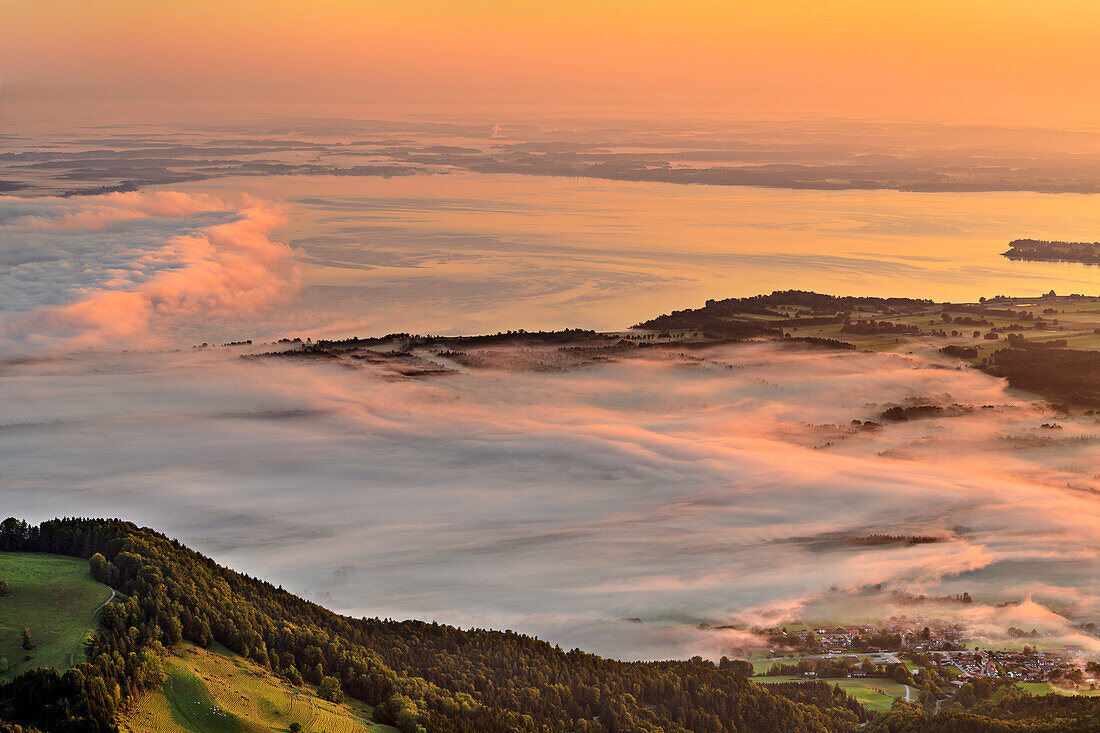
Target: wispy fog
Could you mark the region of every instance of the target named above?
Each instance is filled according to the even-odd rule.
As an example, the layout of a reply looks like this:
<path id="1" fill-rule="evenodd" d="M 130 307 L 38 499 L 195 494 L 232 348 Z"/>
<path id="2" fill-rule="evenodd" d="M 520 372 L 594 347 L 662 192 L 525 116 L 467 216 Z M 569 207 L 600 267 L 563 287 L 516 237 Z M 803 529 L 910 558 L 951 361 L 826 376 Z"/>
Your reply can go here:
<path id="1" fill-rule="evenodd" d="M 792 344 L 754 343 L 695 350 L 614 348 L 597 354 L 520 343 L 472 350 L 459 359 L 426 348 L 419 358 L 452 371 L 414 379 L 371 358 L 349 365 L 241 356 L 282 348 L 261 341 L 277 336 L 579 326 L 619 328 L 695 298 L 786 286 L 857 285 L 933 287 L 961 267 L 976 284 L 1003 281 L 1000 262 L 984 270 L 947 251 L 981 224 L 1006 230 L 1085 204 L 1026 195 L 960 201 L 754 191 L 738 196 L 650 183 L 626 193 L 604 182 L 535 184 L 459 174 L 338 187 L 331 179 L 276 179 L 262 200 L 239 194 L 240 180 L 210 190 L 135 192 L 64 198 L 0 198 L 0 450 L 4 516 L 110 515 L 151 525 L 229 564 L 352 614 L 421 618 L 520 630 L 624 659 L 719 654 L 755 643 L 745 627 L 796 619 L 880 618 L 884 612 L 961 617 L 992 640 L 1016 626 L 1074 638 L 1073 623 L 1097 617 L 1100 428 L 1091 417 L 1060 421 L 998 380 L 930 357 L 813 350 Z M 891 405 L 950 406 L 940 417 L 891 424 L 879 416 Z M 898 593 L 954 595 L 967 591 L 976 604 L 904 606 Z M 931 537 L 934 542 L 868 544 L 871 535 Z M 1076 265 L 1061 282 L 1087 282 L 1088 270 Z M 1051 283 L 1035 268 L 1016 282 Z"/>
<path id="2" fill-rule="evenodd" d="M 6 481 L 4 512 L 41 519 L 60 513 L 122 516 L 156 527 L 236 567 L 353 614 L 424 618 L 522 630 L 561 644 L 629 658 L 724 654 L 751 640 L 740 630 L 698 626 L 781 622 L 799 617 L 873 618 L 884 611 L 964 617 L 992 639 L 1011 625 L 1073 635 L 1069 622 L 1096 617 L 1099 430 L 1091 418 L 1042 429 L 1052 416 L 988 376 L 912 356 L 820 351 L 792 345 L 757 343 L 687 353 L 646 348 L 589 364 L 566 364 L 552 351 L 516 346 L 481 351 L 475 368 L 429 378 L 401 378 L 373 363 L 356 369 L 315 363 L 238 359 L 239 348 L 141 355 L 93 353 L 5 367 L 0 389 L 5 409 L 0 434 Z M 887 406 L 916 402 L 963 406 L 953 416 L 866 427 L 850 421 L 875 420 Z M 975 605 L 895 609 L 893 592 L 974 595 Z M 874 534 L 936 536 L 942 542 L 867 547 L 851 540 Z M 1030 600 L 1017 607 L 994 608 L 1000 600 Z"/>

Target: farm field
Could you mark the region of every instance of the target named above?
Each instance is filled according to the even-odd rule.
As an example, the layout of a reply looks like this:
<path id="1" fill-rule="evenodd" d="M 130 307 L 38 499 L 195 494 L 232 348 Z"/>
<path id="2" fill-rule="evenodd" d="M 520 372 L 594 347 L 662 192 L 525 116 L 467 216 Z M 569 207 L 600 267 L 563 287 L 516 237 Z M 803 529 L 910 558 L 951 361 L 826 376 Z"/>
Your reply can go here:
<path id="1" fill-rule="evenodd" d="M 753 674 L 756 675 L 762 674 L 772 667 L 776 662 L 771 659 L 765 659 L 763 660 L 749 660 L 753 668 Z"/>
<path id="2" fill-rule="evenodd" d="M 271 672 L 220 647 L 205 649 L 187 644 L 174 651 L 164 662 L 166 678 L 160 690 L 142 696 L 136 708 L 127 713 L 120 722 L 120 729 L 134 733 L 247 733 L 269 731 L 287 731 L 292 723 L 300 723 L 301 730 L 329 733 L 389 732 L 396 733 L 396 729 L 370 721 L 371 706 L 349 698 L 339 705 L 320 699 L 310 687 L 298 688 L 274 676 Z"/>
<path id="3" fill-rule="evenodd" d="M 885 312 L 862 312 L 853 316 L 853 320 L 883 320 L 915 326 L 925 330 L 932 328 L 961 331 L 961 336 L 933 337 L 926 334 L 920 336 L 901 334 L 860 334 L 843 332 L 840 324 L 790 326 L 783 329 L 795 336 L 815 336 L 842 340 L 864 349 L 875 351 L 903 351 L 924 346 L 938 348 L 946 344 L 973 346 L 986 353 L 1005 346 L 1003 337 L 991 342 L 981 337 L 975 338 L 971 334 L 976 329 L 984 335 L 991 327 L 1006 328 L 1021 321 L 1017 318 L 975 314 L 955 304 L 935 304 L 919 315 L 889 314 Z M 1003 301 L 986 303 L 990 308 L 1031 311 L 1051 325 L 1042 331 L 1021 330 L 1029 340 L 1042 341 L 1065 338 L 1070 348 L 1100 351 L 1100 299 L 1092 298 L 1077 300 L 1047 300 L 1040 298 L 1013 298 Z M 987 320 L 989 326 L 972 326 L 942 323 L 938 317 L 942 311 L 953 317 L 970 316 Z M 768 321 L 759 315 L 746 315 L 747 320 Z M 968 308 L 980 304 L 963 304 Z"/>
<path id="4" fill-rule="evenodd" d="M 37 667 L 54 667 L 63 670 L 82 660 L 84 638 L 95 629 L 94 612 L 113 596 L 112 589 L 91 579 L 87 560 L 38 553 L 0 552 L 0 579 L 9 583 L 7 595 L 0 596 L 0 658 L 8 660 L 6 664 L 0 664 L 0 681 L 5 681 L 29 669 Z M 29 629 L 34 646 L 30 651 L 22 648 L 22 632 L 25 627 Z"/>
<path id="5" fill-rule="evenodd" d="M 824 679 L 820 680 L 832 685 L 838 685 L 852 697 L 858 700 L 871 710 L 875 712 L 883 712 L 889 710 L 894 700 L 898 698 L 906 698 L 906 686 L 892 680 L 877 678 L 841 678 L 839 679 Z M 802 677 L 780 676 L 767 678 L 755 677 L 751 681 L 766 684 L 770 683 L 795 681 L 799 682 L 812 681 Z M 915 701 L 916 691 L 911 688 L 910 697 Z"/>
<path id="6" fill-rule="evenodd" d="M 1100 696 L 1100 690 L 1090 690 L 1084 689 L 1076 691 L 1055 686 L 1047 682 L 1038 682 L 1036 683 L 1016 683 L 1017 687 L 1033 695 L 1059 694 L 1060 695 L 1078 695 L 1092 697 Z"/>

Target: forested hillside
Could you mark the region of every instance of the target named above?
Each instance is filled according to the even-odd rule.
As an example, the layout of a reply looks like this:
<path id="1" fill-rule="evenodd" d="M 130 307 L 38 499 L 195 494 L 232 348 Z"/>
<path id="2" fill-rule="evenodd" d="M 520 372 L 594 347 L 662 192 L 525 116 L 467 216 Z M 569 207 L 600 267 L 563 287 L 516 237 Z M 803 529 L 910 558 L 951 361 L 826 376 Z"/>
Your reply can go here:
<path id="1" fill-rule="evenodd" d="M 510 632 L 466 631 L 436 624 L 346 618 L 264 582 L 229 570 L 153 531 L 115 520 L 56 519 L 35 527 L 9 518 L 0 527 L 0 550 L 44 552 L 89 557 L 92 575 L 122 594 L 101 613 L 101 631 L 85 662 L 63 674 L 53 669 L 30 670 L 0 688 L 0 719 L 46 731 L 108 731 L 127 702 L 159 683 L 163 650 L 186 639 L 203 647 L 215 641 L 293 681 L 334 678 L 347 694 L 377 706 L 377 717 L 406 731 L 669 731 L 852 731 L 868 718 L 858 703 L 822 684 L 792 692 L 798 702 L 760 687 L 734 671 L 705 662 L 622 663 L 575 651 L 565 652 L 546 643 Z"/>
<path id="2" fill-rule="evenodd" d="M 63 673 L 51 668 L 27 671 L 0 688 L 0 733 L 31 729 L 63 732 L 113 731 L 120 712 L 161 681 L 161 657 L 185 640 L 205 647 L 216 641 L 297 685 L 307 680 L 374 705 L 376 718 L 407 732 L 553 731 L 703 733 L 730 731 L 872 731 L 879 733 L 953 731 L 1100 731 L 1100 705 L 1087 698 L 1012 696 L 968 710 L 933 715 L 915 705 L 898 702 L 890 713 L 874 719 L 855 701 L 823 682 L 780 685 L 768 690 L 740 675 L 735 666 L 699 660 L 625 664 L 575 650 L 567 652 L 538 640 L 510 632 L 459 629 L 432 623 L 343 617 L 260 580 L 230 570 L 156 532 L 117 520 L 62 519 L 34 526 L 9 518 L 0 525 L 0 551 L 46 552 L 88 558 L 91 575 L 120 593 L 102 612 L 98 636 L 89 647 L 86 661 Z"/>

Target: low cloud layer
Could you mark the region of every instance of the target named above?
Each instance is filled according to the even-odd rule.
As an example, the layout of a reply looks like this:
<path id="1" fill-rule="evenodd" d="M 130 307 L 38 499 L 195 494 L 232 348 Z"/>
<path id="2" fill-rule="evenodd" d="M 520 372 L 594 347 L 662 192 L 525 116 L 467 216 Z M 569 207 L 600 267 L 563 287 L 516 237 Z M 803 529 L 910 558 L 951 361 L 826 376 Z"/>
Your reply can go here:
<path id="1" fill-rule="evenodd" d="M 1100 429 L 1090 420 L 1066 422 L 1060 432 L 1040 427 L 1051 415 L 987 375 L 912 356 L 825 352 L 781 344 L 745 344 L 682 355 L 655 349 L 553 372 L 529 368 L 546 356 L 524 346 L 484 350 L 476 368 L 434 378 L 403 379 L 372 363 L 360 367 L 236 359 L 239 349 L 144 355 L 87 354 L 64 362 L 9 367 L 0 385 L 8 409 L 0 435 L 9 475 L 6 511 L 39 519 L 58 514 L 118 515 L 155 526 L 227 562 L 351 614 L 425 618 L 530 632 L 562 644 L 627 658 L 720 654 L 751 644 L 746 624 L 901 613 L 958 617 L 992 639 L 1016 625 L 1079 641 L 1074 625 L 1097 614 L 1097 477 Z M 867 428 L 852 425 L 912 399 L 976 406 L 965 414 Z M 973 607 L 897 607 L 894 591 L 935 595 L 971 592 Z M 850 540 L 871 534 L 932 535 L 942 542 L 868 547 Z"/>
<path id="2" fill-rule="evenodd" d="M 248 199 L 236 204 L 205 195 L 168 192 L 116 193 L 86 198 L 25 200 L 0 196 L 0 254 L 6 266 L 0 273 L 6 296 L 0 296 L 0 344 L 9 352 L 74 349 L 95 346 L 131 347 L 162 343 L 185 321 L 249 314 L 280 301 L 297 289 L 299 274 L 292 249 L 269 238 L 272 231 L 286 222 L 283 210 L 276 204 Z"/>

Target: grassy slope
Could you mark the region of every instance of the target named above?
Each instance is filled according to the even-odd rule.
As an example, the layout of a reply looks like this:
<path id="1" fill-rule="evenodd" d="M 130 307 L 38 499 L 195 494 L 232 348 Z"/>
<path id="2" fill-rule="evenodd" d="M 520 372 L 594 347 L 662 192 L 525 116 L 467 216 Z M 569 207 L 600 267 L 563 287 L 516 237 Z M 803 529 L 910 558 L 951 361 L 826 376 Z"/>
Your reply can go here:
<path id="1" fill-rule="evenodd" d="M 90 579 L 87 561 L 54 555 L 11 552 L 1 552 L 0 557 L 0 579 L 9 582 L 9 594 L 0 598 L 0 657 L 6 658 L 11 666 L 7 672 L 0 673 L 0 681 L 4 681 L 28 669 L 39 667 L 53 667 L 67 669 L 72 661 L 82 661 L 84 637 L 94 629 L 94 611 L 112 596 L 111 589 Z M 23 627 L 29 627 L 35 648 L 27 652 L 21 648 Z"/>
<path id="2" fill-rule="evenodd" d="M 858 700 L 873 712 L 884 712 L 889 710 L 894 700 L 898 698 L 904 698 L 906 693 L 905 686 L 892 680 L 879 678 L 842 678 L 838 679 L 822 678 L 823 681 L 831 685 L 838 685 L 852 697 Z M 804 682 L 810 680 L 800 677 L 784 677 L 754 677 L 752 681 L 760 683 L 785 682 L 789 681 Z M 916 700 L 917 690 L 912 687 L 911 700 Z"/>
<path id="3" fill-rule="evenodd" d="M 161 690 L 144 695 L 135 709 L 128 712 L 122 721 L 123 730 L 141 733 L 152 731 L 159 733 L 248 733 L 264 731 L 288 731 L 291 723 L 300 722 L 303 731 L 322 731 L 326 733 L 395 732 L 394 728 L 370 722 L 370 706 L 346 698 L 344 705 L 335 705 L 316 697 L 313 689 L 297 688 L 274 676 L 267 670 L 220 647 L 205 650 L 191 645 L 181 645 L 165 662 L 166 680 Z"/>

